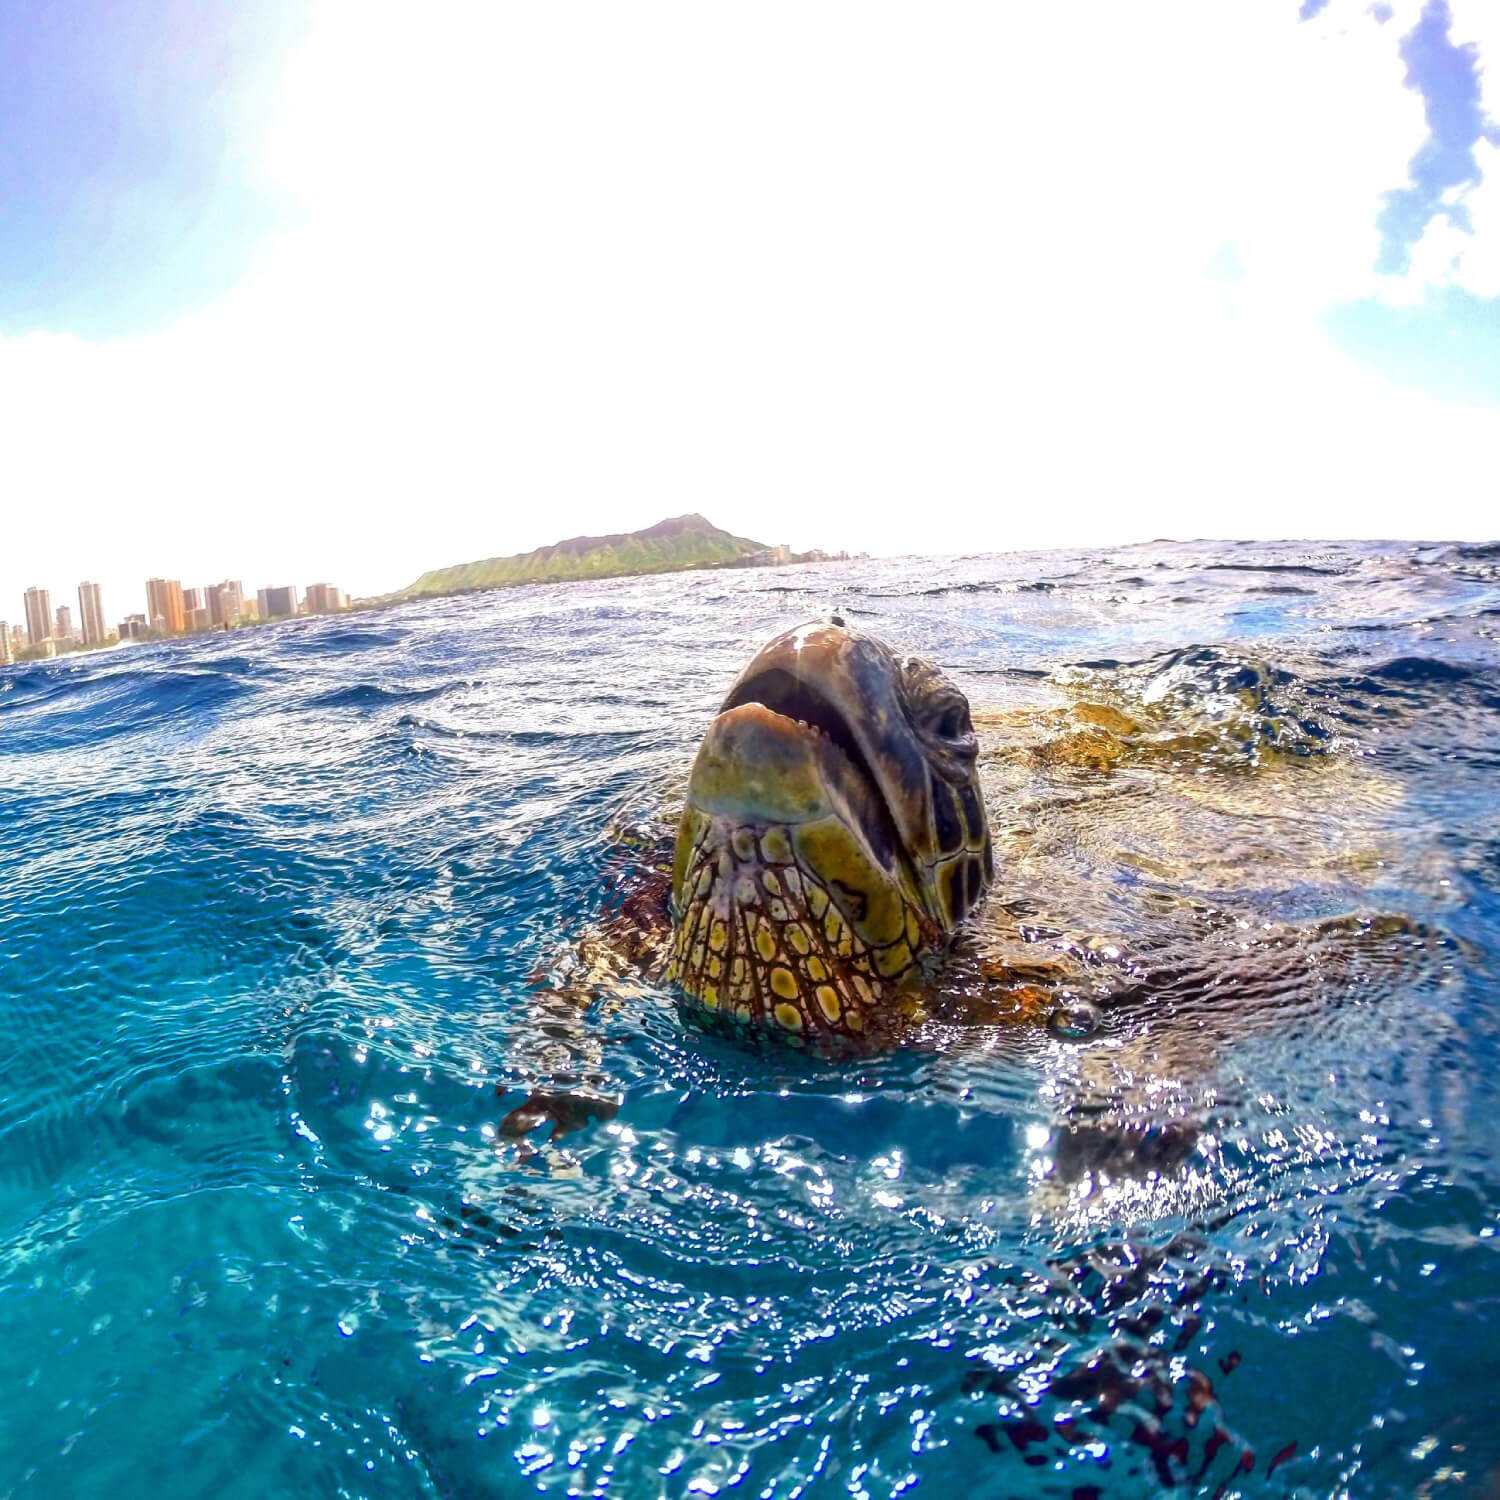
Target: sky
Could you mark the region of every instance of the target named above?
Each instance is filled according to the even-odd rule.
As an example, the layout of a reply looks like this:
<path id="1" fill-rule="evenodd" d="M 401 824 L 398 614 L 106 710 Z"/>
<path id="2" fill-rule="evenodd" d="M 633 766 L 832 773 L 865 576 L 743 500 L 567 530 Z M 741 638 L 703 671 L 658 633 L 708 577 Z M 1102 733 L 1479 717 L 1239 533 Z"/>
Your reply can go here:
<path id="1" fill-rule="evenodd" d="M 20 619 L 22 589 L 35 582 L 75 605 L 78 580 L 100 580 L 110 620 L 144 608 L 143 579 L 340 584 L 357 595 L 395 589 L 431 568 L 697 511 L 738 534 L 801 548 L 950 553 L 1183 537 L 1494 537 L 1500 525 L 1500 9 L 1492 0 L 1172 0 L 918 6 L 863 0 L 535 5 L 443 0 L 416 7 L 361 0 L 55 0 L 0 9 L 0 618 Z"/>

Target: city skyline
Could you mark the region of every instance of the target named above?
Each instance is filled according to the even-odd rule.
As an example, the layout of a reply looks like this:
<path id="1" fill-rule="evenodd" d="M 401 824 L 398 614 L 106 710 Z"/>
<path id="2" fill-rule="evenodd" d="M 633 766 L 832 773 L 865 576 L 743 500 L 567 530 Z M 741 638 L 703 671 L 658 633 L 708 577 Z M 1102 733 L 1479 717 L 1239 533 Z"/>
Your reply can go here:
<path id="1" fill-rule="evenodd" d="M 157 576 L 145 580 L 146 611 L 124 614 L 111 632 L 104 609 L 102 585 L 88 579 L 77 586 L 78 611 L 76 626 L 71 603 L 52 604 L 52 589 L 32 584 L 23 592 L 21 621 L 13 624 L 0 616 L 0 666 L 37 655 L 54 656 L 58 651 L 89 650 L 116 643 L 169 638 L 220 628 L 232 628 L 283 621 L 301 615 L 338 613 L 350 607 L 351 600 L 340 587 L 324 582 L 309 584 L 304 591 L 295 585 L 274 585 L 259 589 L 254 600 L 247 599 L 242 581 L 226 579 L 216 584 L 184 587 L 180 580 Z"/>

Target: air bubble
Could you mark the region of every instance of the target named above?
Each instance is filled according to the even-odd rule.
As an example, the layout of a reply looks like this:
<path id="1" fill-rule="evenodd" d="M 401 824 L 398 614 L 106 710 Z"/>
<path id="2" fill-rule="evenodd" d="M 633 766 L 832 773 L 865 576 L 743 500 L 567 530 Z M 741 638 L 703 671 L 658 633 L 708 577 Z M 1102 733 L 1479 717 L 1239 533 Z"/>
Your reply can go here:
<path id="1" fill-rule="evenodd" d="M 1070 996 L 1062 999 L 1049 1017 L 1048 1026 L 1053 1035 L 1063 1039 L 1080 1040 L 1090 1037 L 1097 1032 L 1102 1022 L 1101 1014 L 1097 1006 L 1085 1000 Z"/>

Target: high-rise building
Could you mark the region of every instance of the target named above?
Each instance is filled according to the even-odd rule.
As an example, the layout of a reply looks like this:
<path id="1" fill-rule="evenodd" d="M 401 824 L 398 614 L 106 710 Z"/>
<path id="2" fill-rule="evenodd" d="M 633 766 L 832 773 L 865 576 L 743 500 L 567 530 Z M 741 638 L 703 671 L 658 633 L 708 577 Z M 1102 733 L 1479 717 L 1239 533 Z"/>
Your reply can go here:
<path id="1" fill-rule="evenodd" d="M 124 617 L 119 627 L 119 636 L 122 641 L 129 640 L 145 640 L 149 633 L 149 623 L 144 615 L 137 614 Z"/>
<path id="2" fill-rule="evenodd" d="M 289 618 L 298 612 L 298 590 L 293 586 L 264 588 L 258 591 L 258 602 L 261 619 Z"/>
<path id="3" fill-rule="evenodd" d="M 25 648 L 27 643 L 25 634 L 20 624 L 11 624 L 9 631 L 9 640 L 12 657 L 18 656 Z"/>
<path id="4" fill-rule="evenodd" d="M 208 628 L 209 619 L 205 595 L 203 588 L 187 588 L 183 590 L 184 630 L 195 631 Z"/>
<path id="5" fill-rule="evenodd" d="M 33 587 L 26 590 L 24 600 L 27 634 L 31 645 L 36 646 L 51 636 L 52 616 L 49 590 Z"/>
<path id="6" fill-rule="evenodd" d="M 147 617 L 151 629 L 168 634 L 181 634 L 186 624 L 184 595 L 179 581 L 156 578 L 148 581 L 146 586 L 148 606 Z"/>
<path id="7" fill-rule="evenodd" d="M 242 582 L 227 580 L 217 585 L 211 586 L 206 590 L 211 624 L 216 626 L 234 623 L 244 612 L 244 594 Z"/>
<path id="8" fill-rule="evenodd" d="M 13 654 L 10 641 L 10 630 L 8 625 L 0 620 L 0 665 L 8 664 L 13 661 Z"/>
<path id="9" fill-rule="evenodd" d="M 84 644 L 90 646 L 103 644 L 106 638 L 107 630 L 102 604 L 100 586 L 96 583 L 85 582 L 80 584 L 78 589 L 80 620 Z"/>
<path id="10" fill-rule="evenodd" d="M 73 637 L 73 629 L 70 606 L 61 605 L 56 608 L 55 619 L 54 639 L 60 642 L 69 642 Z"/>
<path id="11" fill-rule="evenodd" d="M 328 583 L 316 583 L 308 587 L 305 596 L 305 606 L 308 613 L 334 613 L 345 609 L 347 600 L 339 588 Z"/>

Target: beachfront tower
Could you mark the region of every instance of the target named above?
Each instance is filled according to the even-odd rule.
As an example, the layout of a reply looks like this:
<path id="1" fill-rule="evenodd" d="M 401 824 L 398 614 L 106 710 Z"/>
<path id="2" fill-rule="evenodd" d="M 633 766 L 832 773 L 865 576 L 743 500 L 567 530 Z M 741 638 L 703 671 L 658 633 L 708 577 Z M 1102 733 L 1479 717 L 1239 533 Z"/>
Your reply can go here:
<path id="1" fill-rule="evenodd" d="M 49 590 L 33 587 L 26 590 L 24 600 L 27 633 L 30 645 L 37 646 L 51 637 L 52 623 L 52 613 Z"/>
<path id="2" fill-rule="evenodd" d="M 269 620 L 292 617 L 298 613 L 299 604 L 298 590 L 292 586 L 262 588 L 257 595 L 261 618 Z"/>
<path id="3" fill-rule="evenodd" d="M 100 586 L 96 583 L 84 582 L 78 587 L 79 613 L 83 641 L 86 646 L 98 646 L 104 643 L 107 631 L 103 612 Z"/>
<path id="4" fill-rule="evenodd" d="M 218 626 L 235 623 L 244 612 L 244 592 L 242 583 L 230 580 L 209 587 L 206 592 L 211 625 Z"/>
<path id="5" fill-rule="evenodd" d="M 181 634 L 185 628 L 186 620 L 183 591 L 179 581 L 157 578 L 148 581 L 146 587 L 148 607 L 147 618 L 153 628 L 169 634 Z"/>
<path id="6" fill-rule="evenodd" d="M 341 590 L 337 586 L 326 583 L 314 583 L 307 588 L 305 596 L 305 605 L 307 612 L 320 614 L 341 612 L 346 606 L 347 601 Z"/>

